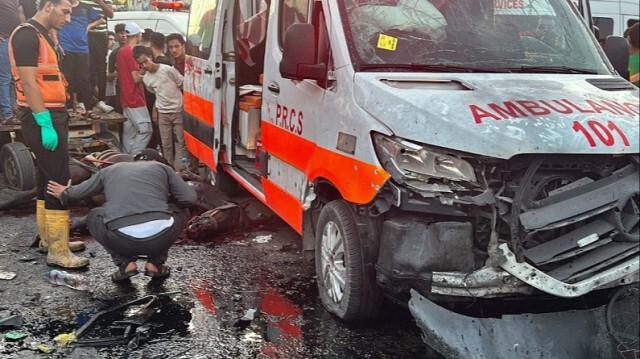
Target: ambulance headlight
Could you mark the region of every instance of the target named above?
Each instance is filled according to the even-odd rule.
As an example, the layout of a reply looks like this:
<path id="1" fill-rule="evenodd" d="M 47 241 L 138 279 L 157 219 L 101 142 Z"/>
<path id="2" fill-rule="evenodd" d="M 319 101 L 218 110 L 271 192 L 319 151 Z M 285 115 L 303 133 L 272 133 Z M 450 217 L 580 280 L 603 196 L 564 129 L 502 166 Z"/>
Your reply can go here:
<path id="1" fill-rule="evenodd" d="M 427 182 L 431 179 L 444 179 L 455 181 L 477 182 L 475 173 L 470 163 L 458 157 L 440 152 L 399 138 L 386 136 L 378 133 L 372 135 L 378 158 L 383 167 L 391 176 L 394 180 L 400 183 L 417 180 Z"/>

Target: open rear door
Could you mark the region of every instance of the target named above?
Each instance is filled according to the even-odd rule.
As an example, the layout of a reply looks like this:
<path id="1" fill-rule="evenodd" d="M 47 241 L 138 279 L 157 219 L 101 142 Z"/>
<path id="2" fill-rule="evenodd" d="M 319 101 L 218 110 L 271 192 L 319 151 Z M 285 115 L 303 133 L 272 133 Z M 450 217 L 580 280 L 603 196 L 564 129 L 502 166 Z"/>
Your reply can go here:
<path id="1" fill-rule="evenodd" d="M 218 149 L 220 145 L 221 111 L 222 58 L 220 46 L 224 12 L 221 8 L 226 2 L 221 0 L 191 0 L 190 13 L 186 45 L 186 58 L 184 84 L 184 128 L 186 144 L 189 151 L 201 161 L 215 171 L 218 160 Z"/>

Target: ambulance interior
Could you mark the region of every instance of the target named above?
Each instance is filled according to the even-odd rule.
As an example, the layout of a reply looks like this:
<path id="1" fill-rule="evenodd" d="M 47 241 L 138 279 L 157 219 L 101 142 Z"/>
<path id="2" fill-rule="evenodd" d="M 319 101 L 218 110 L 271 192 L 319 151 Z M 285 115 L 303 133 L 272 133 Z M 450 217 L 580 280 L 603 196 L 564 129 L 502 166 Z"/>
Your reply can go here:
<path id="1" fill-rule="evenodd" d="M 224 134 L 231 133 L 231 142 L 226 137 L 222 142 L 232 146 L 232 162 L 235 170 L 249 176 L 243 176 L 257 188 L 261 188 L 260 175 L 261 127 L 260 129 L 263 80 L 268 16 L 270 1 L 261 0 L 235 1 L 232 31 L 225 34 L 224 48 L 233 51 L 235 68 L 231 72 L 235 73 L 235 93 L 233 113 L 225 116 L 232 121 L 226 125 L 231 127 L 231 131 L 224 130 Z M 295 23 L 306 22 L 308 0 L 286 0 L 284 4 L 280 24 L 287 27 Z M 279 29 L 278 33 L 283 34 L 286 29 Z"/>

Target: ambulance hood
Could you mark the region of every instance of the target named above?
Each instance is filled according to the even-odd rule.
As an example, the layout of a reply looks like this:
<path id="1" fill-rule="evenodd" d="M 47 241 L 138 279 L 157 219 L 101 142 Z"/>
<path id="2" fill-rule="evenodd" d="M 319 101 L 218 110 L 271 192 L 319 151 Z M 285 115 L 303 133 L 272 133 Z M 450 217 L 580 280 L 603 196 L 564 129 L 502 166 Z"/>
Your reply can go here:
<path id="1" fill-rule="evenodd" d="M 638 103 L 638 89 L 611 91 L 612 86 L 633 86 L 620 79 L 610 76 L 563 74 L 462 74 L 372 73 L 355 73 L 354 96 L 358 105 L 390 129 L 394 135 L 412 141 L 491 157 L 507 159 L 518 154 L 549 153 L 584 154 L 618 154 L 639 152 Z"/>

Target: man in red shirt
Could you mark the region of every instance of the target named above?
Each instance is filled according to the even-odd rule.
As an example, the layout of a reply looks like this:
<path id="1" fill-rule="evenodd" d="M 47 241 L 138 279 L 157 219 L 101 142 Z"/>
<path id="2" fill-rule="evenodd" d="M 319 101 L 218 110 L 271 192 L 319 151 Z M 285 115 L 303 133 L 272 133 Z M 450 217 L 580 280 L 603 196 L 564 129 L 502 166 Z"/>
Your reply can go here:
<path id="1" fill-rule="evenodd" d="M 141 28 L 135 23 L 127 23 L 125 26 L 125 33 L 127 37 L 127 44 L 120 48 L 117 55 L 117 65 L 118 79 L 121 91 L 120 99 L 124 115 L 127 119 L 123 127 L 123 147 L 125 152 L 131 154 L 135 154 L 146 148 L 152 134 L 151 119 L 146 104 L 144 93 L 144 86 L 142 82 L 144 73 L 140 69 L 138 64 L 133 57 L 133 47 L 139 44 L 141 37 Z"/>
<path id="2" fill-rule="evenodd" d="M 181 34 L 174 33 L 167 36 L 166 41 L 167 46 L 173 58 L 173 66 L 177 69 L 180 74 L 184 76 L 185 68 L 185 41 Z"/>

